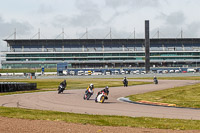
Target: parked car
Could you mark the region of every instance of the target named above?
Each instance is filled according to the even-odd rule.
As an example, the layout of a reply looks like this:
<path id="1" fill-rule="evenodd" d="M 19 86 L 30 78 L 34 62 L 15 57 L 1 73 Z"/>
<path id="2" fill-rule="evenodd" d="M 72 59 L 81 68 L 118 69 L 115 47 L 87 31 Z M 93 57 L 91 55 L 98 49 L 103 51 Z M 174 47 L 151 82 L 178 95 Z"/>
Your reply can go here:
<path id="1" fill-rule="evenodd" d="M 175 70 L 175 73 L 179 73 L 181 71 L 179 70 Z"/>
<path id="2" fill-rule="evenodd" d="M 187 71 L 188 72 L 196 72 L 196 70 L 192 68 L 188 68 Z"/>
<path id="3" fill-rule="evenodd" d="M 162 73 L 168 73 L 168 70 L 163 70 Z"/>

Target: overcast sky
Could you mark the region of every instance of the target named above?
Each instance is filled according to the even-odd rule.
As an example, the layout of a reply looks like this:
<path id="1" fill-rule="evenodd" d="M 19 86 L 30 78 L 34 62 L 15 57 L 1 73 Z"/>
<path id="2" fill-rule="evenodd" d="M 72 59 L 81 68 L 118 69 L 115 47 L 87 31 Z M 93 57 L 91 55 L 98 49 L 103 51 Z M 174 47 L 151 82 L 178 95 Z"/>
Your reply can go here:
<path id="1" fill-rule="evenodd" d="M 153 38 L 157 37 L 156 33 L 159 28 L 160 37 L 180 37 L 181 28 L 183 31 L 183 37 L 200 37 L 200 0 L 6 0 L 2 0 L 0 6 L 0 39 L 3 40 L 13 33 L 15 28 L 17 29 L 17 39 L 28 39 L 33 38 L 40 28 L 41 38 L 47 38 L 55 39 L 62 32 L 62 28 L 64 28 L 65 34 L 65 38 L 80 38 L 88 28 L 88 38 L 105 38 L 111 27 L 112 33 L 112 38 L 133 38 L 133 32 L 135 27 L 135 38 L 144 38 L 144 20 L 150 20 L 150 37 Z M 5 42 L 0 41 L 0 51 L 7 50 Z M 10 39 L 15 38 L 12 35 Z M 82 37 L 86 39 L 86 36 Z"/>

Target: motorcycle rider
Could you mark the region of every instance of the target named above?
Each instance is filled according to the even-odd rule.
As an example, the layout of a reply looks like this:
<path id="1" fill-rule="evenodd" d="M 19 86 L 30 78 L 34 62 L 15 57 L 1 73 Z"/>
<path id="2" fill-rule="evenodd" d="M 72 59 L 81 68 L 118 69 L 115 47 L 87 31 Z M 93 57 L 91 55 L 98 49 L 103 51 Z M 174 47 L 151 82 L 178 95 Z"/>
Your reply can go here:
<path id="1" fill-rule="evenodd" d="M 60 84 L 63 88 L 64 91 L 67 85 L 66 80 L 62 81 Z"/>
<path id="2" fill-rule="evenodd" d="M 107 85 L 104 89 L 98 92 L 96 97 L 95 100 L 97 103 L 97 99 L 98 95 L 99 95 L 104 92 L 106 94 L 105 99 L 108 99 L 108 97 L 107 97 L 109 93 L 109 87 Z"/>
<path id="3" fill-rule="evenodd" d="M 88 87 L 86 91 L 85 92 L 87 95 L 89 88 L 91 93 L 92 92 L 94 91 L 94 85 L 91 83 Z"/>
<path id="4" fill-rule="evenodd" d="M 155 84 L 158 84 L 158 81 L 156 76 L 155 75 L 153 79 Z"/>
<path id="5" fill-rule="evenodd" d="M 124 77 L 123 81 L 124 87 L 127 87 L 128 85 L 128 81 L 126 77 Z"/>

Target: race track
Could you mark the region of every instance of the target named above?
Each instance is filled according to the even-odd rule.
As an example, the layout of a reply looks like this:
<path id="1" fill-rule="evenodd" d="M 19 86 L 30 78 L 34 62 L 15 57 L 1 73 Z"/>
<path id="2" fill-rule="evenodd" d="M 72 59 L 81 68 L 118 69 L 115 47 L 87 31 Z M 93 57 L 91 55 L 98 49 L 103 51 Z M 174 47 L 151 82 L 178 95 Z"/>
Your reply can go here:
<path id="1" fill-rule="evenodd" d="M 98 103 L 95 103 L 94 98 L 96 94 L 100 89 L 95 89 L 95 93 L 90 100 L 83 100 L 83 97 L 85 89 L 73 90 L 65 90 L 63 94 L 57 94 L 57 91 L 32 93 L 19 94 L 0 96 L 0 106 L 13 107 L 27 108 L 31 109 L 50 110 L 65 112 L 69 112 L 87 114 L 113 115 L 127 116 L 136 117 L 151 117 L 166 118 L 189 119 L 196 120 L 200 120 L 200 109 L 179 108 L 169 107 L 156 106 L 137 104 L 129 103 L 116 100 L 120 97 L 124 97 L 132 94 L 136 94 L 159 90 L 176 87 L 177 86 L 182 86 L 197 83 L 200 81 L 191 80 L 193 81 L 185 80 L 160 80 L 158 85 L 151 84 L 143 85 L 132 86 L 124 88 L 125 87 L 111 87 L 110 90 L 109 99 L 102 104 Z M 151 80 L 141 80 L 144 81 L 153 81 Z"/>

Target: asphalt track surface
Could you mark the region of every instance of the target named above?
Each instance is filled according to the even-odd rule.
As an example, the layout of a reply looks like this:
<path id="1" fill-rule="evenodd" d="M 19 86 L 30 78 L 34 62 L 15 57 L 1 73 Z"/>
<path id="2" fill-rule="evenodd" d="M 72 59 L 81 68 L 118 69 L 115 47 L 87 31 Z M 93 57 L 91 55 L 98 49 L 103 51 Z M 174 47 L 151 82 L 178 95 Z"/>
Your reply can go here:
<path id="1" fill-rule="evenodd" d="M 136 94 L 165 89 L 179 86 L 183 86 L 192 84 L 196 83 L 200 83 L 199 81 L 192 80 L 160 80 L 158 85 L 150 84 L 125 87 L 111 87 L 110 90 L 109 99 L 104 102 L 103 104 L 99 103 L 95 103 L 94 99 L 96 94 L 101 88 L 95 89 L 95 93 L 90 100 L 83 100 L 83 96 L 86 89 L 72 90 L 65 90 L 63 94 L 57 94 L 57 91 L 43 92 L 32 93 L 16 94 L 12 95 L 0 96 L 0 106 L 11 107 L 16 107 L 32 109 L 47 110 L 51 110 L 65 112 L 69 112 L 87 114 L 110 115 L 128 116 L 135 117 L 149 117 L 166 118 L 185 119 L 200 120 L 200 109 L 180 108 L 170 107 L 156 106 L 137 104 L 119 101 L 118 99 L 132 94 Z M 136 80 L 139 81 L 153 81 L 151 80 Z"/>

